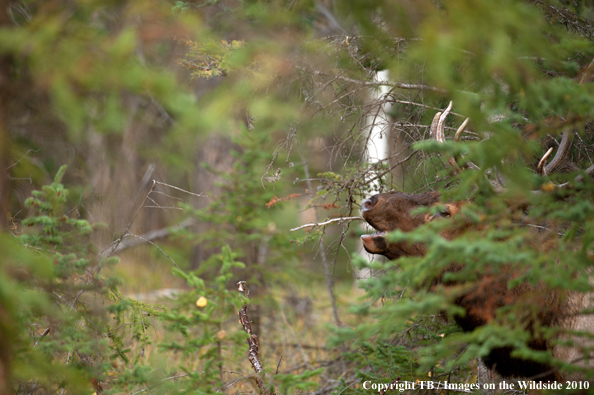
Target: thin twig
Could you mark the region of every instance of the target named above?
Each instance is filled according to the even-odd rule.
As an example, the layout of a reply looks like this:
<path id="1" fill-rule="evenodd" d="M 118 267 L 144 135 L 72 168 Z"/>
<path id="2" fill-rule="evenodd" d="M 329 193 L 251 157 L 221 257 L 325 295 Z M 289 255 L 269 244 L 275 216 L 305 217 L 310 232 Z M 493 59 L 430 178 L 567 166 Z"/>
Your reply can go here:
<path id="1" fill-rule="evenodd" d="M 145 239 L 141 236 L 136 235 L 131 233 L 128 233 L 128 235 L 139 239 L 157 248 L 162 253 L 173 263 L 175 267 L 181 271 L 183 271 L 182 270 L 171 257 L 156 244 L 149 240 Z"/>
<path id="2" fill-rule="evenodd" d="M 199 194 L 193 193 L 178 187 L 161 182 L 154 180 L 152 181 L 156 184 L 157 184 L 166 186 L 180 191 L 197 197 L 206 197 L 202 194 Z"/>
<path id="3" fill-rule="evenodd" d="M 22 160 L 32 151 L 36 153 L 40 151 L 40 149 L 37 150 L 29 149 L 20 159 L 11 165 L 6 168 L 6 170 L 7 170 L 13 167 L 19 163 Z"/>
<path id="4" fill-rule="evenodd" d="M 166 209 L 170 209 L 179 210 L 183 211 L 183 208 L 177 207 L 166 206 L 162 206 L 158 205 L 160 206 L 144 206 L 144 208 L 153 208 Z"/>
<path id="5" fill-rule="evenodd" d="M 415 106 L 428 109 L 434 110 L 441 111 L 439 108 L 419 103 L 415 102 L 402 100 L 392 99 L 387 99 L 386 102 L 403 104 Z M 454 112 L 450 112 L 451 115 L 459 117 L 464 117 L 464 115 Z"/>
<path id="6" fill-rule="evenodd" d="M 107 254 L 105 253 L 110 247 L 106 247 L 98 256 L 99 259 L 110 256 L 114 253 L 122 241 L 124 237 L 128 232 L 134 221 L 142 208 L 143 208 L 146 201 L 151 193 L 154 189 L 156 183 L 162 184 L 153 179 L 153 184 L 145 196 L 142 202 L 137 209 L 131 220 L 128 224 L 121 237 L 117 239 L 114 243 L 110 244 L 112 250 Z"/>
<path id="7" fill-rule="evenodd" d="M 365 220 L 361 217 L 339 217 L 341 218 L 336 218 L 320 223 L 313 223 L 307 224 L 294 228 L 290 229 L 290 231 L 294 231 L 309 227 L 324 226 L 330 224 L 330 223 L 339 222 L 359 220 Z"/>
<path id="8" fill-rule="evenodd" d="M 418 153 L 421 152 L 418 150 L 414 150 L 416 151 L 411 152 L 407 157 L 400 161 L 394 164 L 384 171 L 375 175 L 374 177 L 368 180 L 367 179 L 367 183 L 370 183 L 382 177 L 386 174 L 390 173 L 393 169 L 400 165 L 401 165 L 409 160 Z"/>
<path id="9" fill-rule="evenodd" d="M 413 84 L 399 83 L 387 81 L 379 81 L 375 82 L 358 80 L 347 77 L 340 75 L 329 75 L 321 71 L 317 70 L 309 70 L 305 68 L 301 67 L 296 67 L 299 69 L 313 75 L 320 76 L 325 76 L 335 78 L 343 81 L 352 83 L 367 87 L 374 86 L 388 86 L 401 89 L 410 90 L 427 90 L 436 92 L 441 93 L 448 93 L 445 90 L 435 87 L 422 84 Z"/>

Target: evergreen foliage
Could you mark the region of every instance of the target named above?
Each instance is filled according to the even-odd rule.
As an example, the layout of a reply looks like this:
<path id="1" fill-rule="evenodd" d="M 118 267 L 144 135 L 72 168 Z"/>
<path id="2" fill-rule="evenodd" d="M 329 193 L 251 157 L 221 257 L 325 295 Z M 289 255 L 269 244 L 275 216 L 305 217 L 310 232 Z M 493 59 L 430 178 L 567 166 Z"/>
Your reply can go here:
<path id="1" fill-rule="evenodd" d="M 594 381 L 594 371 L 586 365 L 553 357 L 551 351 L 528 346 L 535 337 L 555 346 L 574 346 L 583 360 L 590 360 L 594 334 L 586 329 L 569 330 L 561 321 L 542 325 L 543 306 L 558 306 L 592 292 L 591 276 L 594 253 L 594 167 L 594 8 L 586 2 L 505 0 L 395 1 L 156 1 L 8 1 L 0 12 L 0 152 L 10 151 L 10 164 L 1 163 L 0 211 L 10 213 L 9 233 L 0 233 L 0 393 L 10 386 L 18 393 L 208 393 L 256 391 L 245 353 L 245 335 L 233 317 L 246 300 L 234 290 L 237 280 L 246 280 L 254 290 L 250 313 L 262 341 L 279 327 L 271 317 L 283 303 L 272 290 L 313 289 L 318 267 L 306 264 L 301 241 L 308 240 L 326 269 L 352 264 L 375 274 L 361 283 L 366 295 L 347 312 L 338 294 L 338 311 L 346 325 L 333 329 L 326 361 L 304 359 L 281 373 L 274 371 L 275 361 L 265 360 L 267 387 L 280 393 L 363 393 L 362 381 L 430 380 L 475 383 L 478 360 L 501 348 L 513 349 L 512 356 L 549 365 L 562 373 Z M 442 204 L 453 201 L 466 203 L 453 218 L 430 222 L 411 231 L 392 231 L 387 241 L 424 244 L 427 254 L 385 262 L 352 257 L 355 241 L 352 221 L 312 227 L 305 236 L 287 231 L 297 216 L 285 208 L 294 197 L 311 196 L 308 208 L 324 208 L 329 217 L 357 215 L 363 197 L 394 188 L 408 192 L 441 191 Z M 199 243 L 212 249 L 196 272 L 172 270 L 187 287 L 165 306 L 138 301 L 121 291 L 122 280 L 108 274 L 120 261 L 103 255 L 95 245 L 117 244 L 123 217 L 148 231 L 174 221 L 170 208 L 210 225 L 205 232 L 180 231 L 168 247 L 185 262 L 190 246 Z M 186 204 L 171 208 L 153 199 L 159 214 L 133 215 L 138 206 L 133 198 L 157 175 L 185 189 L 201 189 L 193 179 L 204 135 L 213 133 L 233 140 L 233 166 L 223 170 L 201 164 L 219 177 L 219 191 L 202 210 Z M 391 131 L 392 157 L 375 163 L 366 163 L 372 123 Z M 476 307 L 485 324 L 465 333 L 451 318 L 466 313 L 458 301 L 474 289 L 482 295 Z M 431 119 L 453 101 L 453 111 L 445 121 L 446 141 L 438 144 L 430 133 Z M 529 289 L 516 298 L 495 301 L 494 287 Z M 380 107 L 391 104 L 389 125 L 382 125 Z M 376 81 L 375 74 L 388 69 L 391 81 Z M 471 123 L 457 139 L 454 133 L 467 117 Z M 389 89 L 371 101 L 369 92 L 382 86 Z M 435 215 L 440 209 L 433 206 L 412 213 Z M 227 387 L 233 373 L 240 376 L 237 387 Z"/>

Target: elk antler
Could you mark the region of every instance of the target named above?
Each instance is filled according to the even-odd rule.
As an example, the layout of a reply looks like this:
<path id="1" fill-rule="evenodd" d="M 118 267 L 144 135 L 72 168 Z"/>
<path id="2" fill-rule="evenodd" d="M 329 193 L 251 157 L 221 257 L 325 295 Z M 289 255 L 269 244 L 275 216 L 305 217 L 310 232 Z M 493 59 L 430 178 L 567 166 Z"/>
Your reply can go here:
<path id="1" fill-rule="evenodd" d="M 550 148 L 542 157 L 537 166 L 537 172 L 542 175 L 546 176 L 558 171 L 569 162 L 573 167 L 577 168 L 569 159 L 574 138 L 575 132 L 574 127 L 567 127 L 564 132 L 560 143 L 556 153 L 552 160 L 547 165 L 547 160 L 552 153 L 554 149 Z M 454 103 L 451 100 L 446 109 L 442 112 L 436 113 L 430 127 L 430 134 L 437 142 L 442 143 L 446 142 L 445 135 L 445 122 L 447 117 L 451 111 Z M 457 142 L 464 131 L 469 122 L 468 117 L 460 126 L 454 134 L 453 141 Z M 500 191 L 504 189 L 502 181 L 495 175 L 495 179 L 489 181 L 495 190 Z M 449 157 L 448 162 L 453 168 L 455 173 L 461 172 L 454 157 Z M 480 171 L 479 167 L 470 161 L 466 161 L 463 165 L 464 168 L 469 168 Z M 594 177 L 594 164 L 585 170 L 586 174 Z M 581 180 L 582 176 L 578 176 L 575 181 Z M 557 187 L 563 187 L 567 184 L 557 185 Z M 592 66 L 594 71 L 594 60 Z"/>
<path id="2" fill-rule="evenodd" d="M 454 103 L 450 101 L 448 106 L 443 112 L 439 112 L 435 115 L 430 128 L 430 135 L 435 138 L 438 143 L 445 143 L 445 122 L 447 117 L 451 111 Z M 470 118 L 467 118 L 460 126 L 457 130 L 454 136 L 454 140 L 455 142 L 459 141 L 461 135 L 464 131 L 469 122 Z M 448 160 L 449 164 L 453 167 L 457 174 L 460 170 L 454 157 L 450 157 Z M 477 170 L 480 168 L 473 163 L 469 161 L 464 166 Z"/>
<path id="3" fill-rule="evenodd" d="M 447 117 L 451 111 L 453 104 L 451 100 L 448 106 L 443 112 L 439 112 L 435 115 L 430 128 L 430 135 L 435 138 L 437 142 L 441 143 L 445 143 L 445 132 L 444 134 L 445 126 L 445 121 Z M 460 170 L 456 164 L 456 160 L 452 157 L 449 157 L 448 161 L 453 168 L 457 174 Z"/>
<path id="4" fill-rule="evenodd" d="M 461 135 L 465 129 L 469 122 L 470 118 L 466 118 L 466 119 L 460 126 L 457 130 L 454 136 L 454 142 L 460 141 L 459 140 Z"/>
<path id="5" fill-rule="evenodd" d="M 575 132 L 573 128 L 568 127 L 564 132 L 557 152 L 549 164 L 543 167 L 547 157 L 550 155 L 552 148 L 550 148 L 540 161 L 536 170 L 542 175 L 546 176 L 553 173 L 561 168 L 568 158 L 571 151 Z M 586 68 L 580 80 L 579 85 L 583 85 L 583 83 L 587 81 L 594 70 L 594 60 L 592 60 Z M 592 175 L 591 170 L 592 166 L 586 170 L 586 173 Z"/>
<path id="6" fill-rule="evenodd" d="M 543 166 L 553 149 L 552 146 L 545 154 L 539 163 L 537 169 L 538 172 L 543 175 L 546 176 L 553 173 L 557 171 L 561 168 L 568 158 L 570 153 L 573 142 L 574 136 L 574 132 L 573 128 L 567 128 L 563 134 L 562 139 L 556 154 L 548 165 Z"/>
<path id="7" fill-rule="evenodd" d="M 453 104 L 451 100 L 447 107 L 443 112 L 439 112 L 435 115 L 430 128 L 430 135 L 435 138 L 438 143 L 445 143 L 445 124 L 446 118 L 452 110 Z M 453 141 L 457 142 L 468 124 L 470 119 L 466 118 L 464 122 L 459 127 L 454 135 Z M 497 192 L 503 190 L 503 184 L 497 176 L 495 180 L 487 180 Z M 453 168 L 455 173 L 459 173 L 460 170 L 454 157 L 449 157 L 448 162 Z M 481 170 L 477 165 L 470 161 L 466 161 L 463 166 L 465 168 L 469 168 L 475 170 Z"/>

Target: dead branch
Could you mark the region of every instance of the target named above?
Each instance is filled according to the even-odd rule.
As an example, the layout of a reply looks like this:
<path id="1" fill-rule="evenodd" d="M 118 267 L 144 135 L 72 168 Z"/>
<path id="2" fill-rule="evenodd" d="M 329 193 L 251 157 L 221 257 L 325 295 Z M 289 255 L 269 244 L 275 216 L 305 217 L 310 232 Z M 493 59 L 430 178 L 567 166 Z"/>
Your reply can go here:
<path id="1" fill-rule="evenodd" d="M 396 83 L 388 81 L 379 81 L 375 82 L 358 80 L 347 77 L 340 75 L 330 75 L 318 70 L 310 70 L 303 67 L 297 67 L 298 69 L 313 75 L 317 76 L 321 76 L 335 78 L 347 82 L 367 87 L 378 86 L 388 86 L 401 89 L 410 90 L 427 90 L 436 92 L 441 93 L 447 93 L 445 90 L 435 87 L 422 84 L 416 84 Z"/>
<path id="2" fill-rule="evenodd" d="M 194 193 L 191 192 L 175 186 L 165 183 L 154 180 L 153 179 L 154 184 L 157 184 L 166 186 L 177 190 L 197 197 L 205 197 L 202 193 L 198 194 Z"/>
<path id="3" fill-rule="evenodd" d="M 126 235 L 140 211 L 143 207 L 146 201 L 154 189 L 157 182 L 156 180 L 153 180 L 153 184 L 149 190 L 146 194 L 142 202 L 137 209 L 132 218 L 129 222 L 127 226 L 122 235 Z M 123 236 L 115 241 L 109 246 L 104 249 L 98 256 L 98 260 L 99 259 L 106 257 L 112 256 L 123 240 Z"/>
<path id="4" fill-rule="evenodd" d="M 257 375 L 255 379 L 261 393 L 265 395 L 275 395 L 274 391 L 271 391 L 266 387 L 262 377 L 264 373 L 264 369 L 259 356 L 259 344 L 257 335 L 253 333 L 251 326 L 251 322 L 248 317 L 247 310 L 247 305 L 244 305 L 238 313 L 239 315 L 239 321 L 245 331 L 248 333 L 249 337 L 247 341 L 249 347 L 248 354 L 248 358 L 253 368 Z M 238 292 L 242 293 L 244 296 L 249 298 L 249 289 L 248 289 L 245 281 L 239 281 L 237 284 L 238 288 Z"/>
<path id="5" fill-rule="evenodd" d="M 290 229 L 290 231 L 294 231 L 309 227 L 325 226 L 331 223 L 337 222 L 341 223 L 342 222 L 348 221 L 348 222 L 356 220 L 365 220 L 361 217 L 339 217 L 341 218 L 336 218 L 320 223 L 313 223 L 307 224 L 294 228 Z"/>
<path id="6" fill-rule="evenodd" d="M 396 103 L 409 105 L 428 109 L 432 110 L 436 110 L 441 111 L 436 107 L 435 107 L 416 102 L 403 100 L 395 99 L 386 99 L 385 101 L 389 103 Z M 452 112 L 449 114 L 459 117 L 464 117 L 464 115 L 458 113 Z"/>
<path id="7" fill-rule="evenodd" d="M 379 179 L 390 172 L 395 168 L 400 165 L 401 165 L 409 160 L 418 153 L 419 153 L 419 150 L 414 150 L 414 151 L 410 153 L 407 157 L 402 160 L 395 163 L 383 172 L 375 174 L 375 176 L 368 180 L 367 179 L 367 183 L 370 183 L 378 179 Z"/>
<path id="8" fill-rule="evenodd" d="M 545 16 L 551 23 L 555 22 L 559 24 L 563 24 L 569 31 L 573 30 L 580 35 L 592 41 L 594 40 L 594 23 L 590 20 L 571 12 L 566 8 L 562 8 L 547 4 L 548 3 L 541 0 L 537 0 L 533 2 L 543 11 Z"/>
<path id="9" fill-rule="evenodd" d="M 144 198 L 129 222 L 121 237 L 114 241 L 99 253 L 98 259 L 100 259 L 111 256 L 117 253 L 140 244 L 146 243 L 153 244 L 152 240 L 163 238 L 168 236 L 173 228 L 165 228 L 149 232 L 140 236 L 130 233 L 129 230 L 142 208 L 149 208 L 170 209 L 183 210 L 182 208 L 176 207 L 160 206 L 155 200 L 150 197 L 151 194 L 156 193 L 162 194 L 169 197 L 178 200 L 182 200 L 159 191 L 155 191 L 156 185 L 161 185 L 192 195 L 198 197 L 206 197 L 202 194 L 197 194 L 163 182 L 152 180 L 152 185 L 146 194 Z M 190 226 L 193 222 L 190 218 L 178 225 L 180 229 Z M 124 243 L 124 237 L 132 236 L 138 239 L 134 242 L 128 242 Z M 148 206 L 146 204 L 149 199 L 154 205 Z"/>

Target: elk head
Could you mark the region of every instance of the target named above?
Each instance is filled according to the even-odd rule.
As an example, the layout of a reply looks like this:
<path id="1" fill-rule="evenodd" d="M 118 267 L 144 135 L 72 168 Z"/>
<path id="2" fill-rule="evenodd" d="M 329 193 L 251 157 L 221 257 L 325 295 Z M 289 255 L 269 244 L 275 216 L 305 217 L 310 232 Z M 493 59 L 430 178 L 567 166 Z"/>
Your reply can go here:
<path id="1" fill-rule="evenodd" d="M 422 214 L 414 215 L 410 213 L 418 208 L 434 206 L 440 204 L 440 194 L 436 192 L 429 192 L 418 194 L 411 194 L 395 191 L 374 195 L 361 203 L 361 213 L 364 219 L 378 232 L 368 235 L 361 236 L 364 247 L 368 253 L 383 255 L 390 259 L 396 259 L 402 256 L 418 256 L 426 254 L 423 245 L 418 243 L 390 242 L 386 241 L 386 233 L 397 229 L 405 232 L 409 232 L 426 223 L 439 218 L 446 218 L 456 214 L 460 209 L 462 202 L 445 204 L 441 210 L 434 214 Z M 445 238 L 450 238 L 454 235 L 445 234 Z"/>
<path id="2" fill-rule="evenodd" d="M 433 215 L 412 215 L 411 212 L 420 207 L 427 207 L 439 204 L 440 196 L 439 192 L 429 192 L 418 194 L 412 194 L 393 191 L 387 193 L 377 194 L 363 201 L 361 205 L 361 213 L 364 219 L 374 228 L 379 231 L 373 234 L 361 236 L 365 250 L 370 253 L 383 255 L 391 259 L 396 259 L 402 256 L 419 256 L 425 254 L 425 249 L 420 243 L 408 243 L 402 242 L 388 243 L 385 236 L 387 232 L 398 229 L 404 232 L 409 232 L 421 225 L 441 217 L 449 217 L 457 213 L 464 202 L 445 204 L 445 209 Z M 557 154 L 551 163 L 550 167 L 543 166 L 551 150 L 542 158 L 538 166 L 538 171 L 545 174 L 553 170 L 554 166 L 566 156 L 571 144 L 573 134 L 567 131 L 564 134 Z M 446 118 L 450 114 L 452 107 L 452 101 L 445 110 L 436 114 L 430 127 L 430 135 L 438 142 L 443 144 L 446 140 L 444 131 Z M 464 168 L 479 169 L 474 163 L 465 160 L 459 161 L 460 158 L 448 157 L 447 164 L 455 174 L 461 170 L 457 163 L 461 161 Z M 470 119 L 466 119 L 457 130 L 452 140 L 458 142 Z M 504 191 L 502 181 L 496 178 L 492 180 L 488 180 L 495 191 Z M 451 230 L 441 235 L 449 239 L 454 238 L 460 231 Z M 594 174 L 594 166 L 592 166 L 585 172 Z"/>

